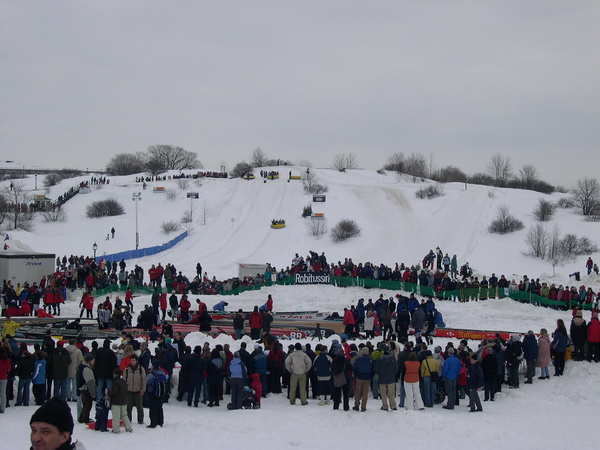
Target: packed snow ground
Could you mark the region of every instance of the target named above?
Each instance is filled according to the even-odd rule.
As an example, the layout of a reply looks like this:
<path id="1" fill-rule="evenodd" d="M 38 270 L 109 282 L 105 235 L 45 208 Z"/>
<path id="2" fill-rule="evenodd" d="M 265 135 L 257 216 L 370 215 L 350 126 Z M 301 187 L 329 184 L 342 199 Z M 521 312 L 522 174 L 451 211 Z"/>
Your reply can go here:
<path id="1" fill-rule="evenodd" d="M 229 449 L 241 446 L 248 448 L 339 448 L 358 449 L 396 446 L 409 447 L 463 448 L 518 449 L 544 448 L 548 449 L 581 448 L 593 448 L 597 439 L 592 431 L 596 426 L 600 392 L 600 364 L 567 361 L 564 377 L 542 381 L 535 379 L 533 385 L 524 385 L 518 390 L 503 389 L 494 402 L 483 402 L 483 414 L 467 414 L 466 400 L 454 411 L 443 410 L 440 405 L 424 411 L 407 411 L 385 412 L 380 410 L 381 401 L 370 399 L 366 413 L 333 411 L 330 406 L 320 406 L 312 399 L 307 406 L 291 406 L 284 395 L 269 394 L 259 410 L 227 411 L 227 395 L 219 408 L 192 408 L 173 399 L 165 406 L 165 427 L 151 430 L 134 423 L 134 433 L 111 434 L 95 432 L 80 424 L 76 424 L 74 436 L 81 440 L 88 449 L 123 448 L 167 448 L 172 447 Z M 538 333 L 543 326 L 552 332 L 557 318 L 570 321 L 570 313 L 535 307 L 506 299 L 464 303 L 436 302 L 450 326 L 521 332 L 531 329 Z M 273 297 L 276 310 L 312 309 L 327 302 L 335 310 L 356 302 L 359 297 L 376 298 L 382 293 L 387 296 L 393 292 L 355 288 L 276 286 L 258 291 L 249 292 L 227 298 L 231 310 L 263 304 L 270 293 Z M 35 407 L 9 407 L 0 420 L 12 432 L 5 434 L 6 448 L 26 448 L 28 441 L 28 424 Z M 211 345 L 229 343 L 234 351 L 240 344 L 226 335 L 214 339 L 196 331 L 186 337 L 186 343 L 192 347 L 208 341 Z M 74 316 L 78 311 L 78 298 L 73 298 L 63 307 L 64 315 Z M 133 299 L 136 310 L 150 301 L 148 296 Z M 434 345 L 445 345 L 449 339 L 434 337 Z M 211 305 L 216 296 L 198 296 Z M 314 347 L 318 341 L 302 340 Z M 476 347 L 477 341 L 471 341 L 469 346 Z M 253 343 L 246 337 L 249 347 Z"/>
<path id="2" fill-rule="evenodd" d="M 330 263 L 350 257 L 356 262 L 417 264 L 436 245 L 451 255 L 456 253 L 461 264 L 468 260 L 478 274 L 504 274 L 510 279 L 528 275 L 570 285 L 569 273 L 584 270 L 586 256 L 557 267 L 555 276 L 551 263 L 523 256 L 527 229 L 536 223 L 531 213 L 540 196 L 555 201 L 565 194 L 545 195 L 527 191 L 495 189 L 459 183 L 444 185 L 446 196 L 433 200 L 416 200 L 414 193 L 423 183 L 362 170 L 343 172 L 311 168 L 319 183 L 329 186 L 326 204 L 313 204 L 314 212 L 324 212 L 330 227 L 343 218 L 354 219 L 362 229 L 361 236 L 335 245 L 327 235 L 317 239 L 307 234 L 302 208 L 311 202 L 311 197 L 303 193 L 301 181 L 287 181 L 287 173 L 304 174 L 306 167 L 279 167 L 282 179 L 273 181 L 205 179 L 182 188 L 177 180 L 151 182 L 145 192 L 131 177 L 110 177 L 111 184 L 93 188 L 90 194 L 77 196 L 64 205 L 67 222 L 45 223 L 38 217 L 31 232 L 9 231 L 11 248 L 68 255 L 92 255 L 92 243 L 98 243 L 98 256 L 135 248 L 135 209 L 130 194 L 142 191 L 139 207 L 140 248 L 158 245 L 172 239 L 160 231 L 161 223 L 179 219 L 191 206 L 195 214 L 189 237 L 171 250 L 155 256 L 127 262 L 130 269 L 136 263 L 147 270 L 153 262 L 172 263 L 187 276 L 193 275 L 198 261 L 210 275 L 222 279 L 237 275 L 237 263 L 271 263 L 278 268 L 287 267 L 295 253 L 305 256 L 309 250 L 326 253 Z M 522 386 L 518 391 L 505 389 L 494 403 L 484 402 L 484 414 L 468 414 L 465 401 L 456 411 L 442 410 L 440 405 L 424 411 L 380 412 L 380 401 L 369 400 L 367 413 L 334 411 L 311 400 L 308 406 L 290 406 L 284 395 L 269 395 L 259 411 L 229 411 L 224 407 L 195 409 L 173 400 L 165 406 L 165 428 L 150 430 L 135 424 L 133 434 L 97 433 L 77 423 L 74 434 L 88 449 L 165 447 L 230 449 L 235 448 L 338 448 L 357 449 L 398 446 L 448 448 L 533 449 L 594 448 L 600 383 L 600 364 L 566 362 L 565 376 Z M 449 327 L 525 332 L 545 328 L 552 332 L 557 318 L 570 322 L 570 313 L 535 307 L 506 299 L 465 303 L 437 302 Z M 388 291 L 312 286 L 276 286 L 227 298 L 229 311 L 263 304 L 270 292 L 277 311 L 304 310 L 339 311 L 359 300 L 394 294 Z M 10 407 L 0 416 L 6 448 L 28 447 L 28 424 L 35 407 Z M 586 222 L 572 210 L 559 210 L 549 226 L 558 225 L 562 231 L 597 239 L 598 224 Z M 509 204 L 512 213 L 525 222 L 525 229 L 506 236 L 491 235 L 486 231 L 500 204 Z M 107 198 L 117 198 L 126 209 L 125 216 L 88 220 L 84 210 L 91 202 Z M 34 177 L 23 180 L 32 194 L 45 193 L 53 199 L 89 176 L 65 181 L 48 191 L 34 191 Z M 186 338 L 188 345 L 230 343 L 235 351 L 239 345 L 229 337 L 209 338 L 195 332 Z M 77 315 L 80 293 L 69 297 L 62 315 Z M 177 192 L 175 201 L 151 191 L 157 185 Z M 582 276 L 581 285 L 600 287 L 598 276 Z M 285 219 L 288 227 L 276 231 L 269 227 L 271 219 Z M 200 192 L 200 200 L 187 200 L 185 192 Z M 202 297 L 210 307 L 223 297 Z M 149 301 L 148 297 L 135 298 L 136 309 Z M 117 230 L 115 239 L 104 240 L 113 225 Z M 445 345 L 448 339 L 434 338 L 435 345 Z"/>

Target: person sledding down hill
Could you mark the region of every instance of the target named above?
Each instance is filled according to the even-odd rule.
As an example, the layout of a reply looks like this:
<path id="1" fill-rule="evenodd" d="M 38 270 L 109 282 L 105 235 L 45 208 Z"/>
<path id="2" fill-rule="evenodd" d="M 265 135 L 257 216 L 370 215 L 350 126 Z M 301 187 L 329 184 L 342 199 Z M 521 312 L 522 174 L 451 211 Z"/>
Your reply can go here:
<path id="1" fill-rule="evenodd" d="M 280 219 L 273 219 L 271 225 L 272 228 L 282 228 L 286 226 L 285 221 L 286 220 Z"/>

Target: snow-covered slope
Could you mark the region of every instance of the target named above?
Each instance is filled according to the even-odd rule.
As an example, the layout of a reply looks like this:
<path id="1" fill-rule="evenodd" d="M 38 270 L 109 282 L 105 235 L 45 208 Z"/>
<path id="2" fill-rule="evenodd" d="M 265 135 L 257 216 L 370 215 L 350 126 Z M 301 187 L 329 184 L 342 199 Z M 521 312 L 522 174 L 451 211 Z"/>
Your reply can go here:
<path id="1" fill-rule="evenodd" d="M 312 204 L 315 211 L 324 212 L 329 229 L 341 219 L 353 219 L 361 229 L 360 236 L 341 243 L 333 243 L 328 234 L 318 239 L 308 233 L 306 223 L 310 220 L 301 217 L 303 207 L 312 203 L 312 196 L 304 192 L 301 181 L 287 180 L 289 170 L 294 174 L 305 174 L 304 167 L 273 167 L 281 171 L 281 179 L 265 181 L 259 177 L 254 180 L 205 178 L 200 181 L 190 180 L 184 188 L 178 180 L 153 181 L 145 191 L 133 176 L 110 178 L 110 185 L 92 186 L 90 194 L 76 196 L 62 207 L 68 219 L 64 222 L 46 223 L 38 216 L 31 232 L 11 231 L 12 248 L 24 248 L 61 255 L 91 255 L 93 242 L 98 243 L 98 256 L 135 248 L 135 206 L 131 199 L 132 192 L 142 191 L 139 213 L 140 247 L 148 247 L 166 242 L 175 236 L 162 234 L 161 223 L 179 221 L 185 212 L 194 209 L 189 237 L 168 252 L 134 262 L 145 267 L 158 262 L 172 262 L 186 274 L 193 275 L 197 261 L 212 276 L 222 279 L 237 275 L 237 263 L 270 263 L 279 268 L 288 266 L 295 252 L 304 256 L 310 251 L 325 252 L 330 262 L 343 261 L 347 256 L 357 262 L 392 265 L 396 263 L 417 264 L 429 250 L 438 247 L 451 255 L 456 254 L 461 264 L 467 261 L 481 274 L 504 274 L 509 278 L 550 276 L 553 269 L 551 263 L 524 256 L 526 236 L 529 228 L 537 223 L 531 212 L 541 197 L 554 201 L 567 195 L 557 193 L 550 196 L 529 191 L 452 183 L 442 185 L 446 195 L 432 200 L 418 200 L 414 192 L 430 183 L 366 170 L 353 170 L 343 173 L 328 169 L 310 169 L 320 183 L 328 187 L 326 203 Z M 587 222 L 573 210 L 559 209 L 547 227 L 558 226 L 563 234 L 568 232 L 594 239 L 600 235 L 597 223 Z M 511 213 L 524 222 L 524 230 L 502 236 L 491 234 L 486 230 L 501 204 L 509 206 Z M 95 201 L 114 197 L 125 207 L 126 215 L 91 220 L 85 216 L 86 207 Z M 583 271 L 587 255 L 556 268 L 556 281 L 568 284 L 568 273 Z M 55 198 L 73 185 L 89 178 L 83 177 L 65 181 L 49 190 L 48 197 Z M 270 229 L 271 219 L 286 219 L 285 229 Z M 160 186 L 177 194 L 171 201 L 165 193 L 153 193 L 152 188 Z M 33 195 L 45 192 L 33 190 L 33 178 L 24 180 Z M 199 200 L 188 200 L 185 193 L 194 191 L 200 194 Z M 115 239 L 104 240 L 113 225 L 117 231 Z"/>

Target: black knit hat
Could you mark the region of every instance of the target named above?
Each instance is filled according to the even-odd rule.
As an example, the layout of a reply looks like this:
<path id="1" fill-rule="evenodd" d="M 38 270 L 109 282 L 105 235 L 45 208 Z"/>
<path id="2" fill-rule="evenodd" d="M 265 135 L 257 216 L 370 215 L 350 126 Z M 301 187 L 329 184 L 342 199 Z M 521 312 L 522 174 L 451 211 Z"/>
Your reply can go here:
<path id="1" fill-rule="evenodd" d="M 37 409 L 31 418 L 30 423 L 37 422 L 41 422 L 48 423 L 57 427 L 61 431 L 67 431 L 73 434 L 74 422 L 69 405 L 63 400 L 60 397 L 54 396 Z"/>

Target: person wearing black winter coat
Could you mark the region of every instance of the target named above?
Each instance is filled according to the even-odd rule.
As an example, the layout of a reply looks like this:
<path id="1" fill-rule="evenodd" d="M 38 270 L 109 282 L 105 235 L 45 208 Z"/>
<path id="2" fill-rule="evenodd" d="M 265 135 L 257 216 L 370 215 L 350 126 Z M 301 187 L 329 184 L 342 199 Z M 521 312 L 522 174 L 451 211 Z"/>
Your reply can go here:
<path id="1" fill-rule="evenodd" d="M 110 347 L 111 343 L 110 339 L 105 339 L 102 347 L 97 350 L 95 358 L 94 372 L 97 380 L 96 393 L 96 399 L 104 398 L 104 389 L 112 389 L 113 377 L 113 371 L 117 366 L 117 359 L 115 354 Z"/>
<path id="2" fill-rule="evenodd" d="M 483 374 L 484 382 L 484 402 L 489 400 L 494 401 L 494 398 L 496 390 L 496 384 L 498 368 L 498 361 L 497 357 L 492 349 L 488 349 L 486 356 L 482 359 L 481 366 Z"/>
<path id="3" fill-rule="evenodd" d="M 482 368 L 477 360 L 477 355 L 473 354 L 469 359 L 469 364 L 467 367 L 467 385 L 469 392 L 470 408 L 470 412 L 479 412 L 483 411 L 481 402 L 479 396 L 478 391 L 484 384 L 484 380 Z"/>
<path id="4" fill-rule="evenodd" d="M 30 386 L 33 376 L 35 364 L 33 357 L 26 350 L 16 364 L 15 374 L 19 379 L 18 386 L 17 401 L 15 406 L 29 406 L 30 390 Z"/>
<path id="5" fill-rule="evenodd" d="M 193 402 L 196 408 L 199 404 L 202 387 L 204 383 L 204 374 L 207 369 L 207 363 L 205 359 L 201 357 L 202 349 L 200 346 L 196 346 L 192 355 L 184 361 L 186 367 L 185 371 L 187 372 L 188 376 L 187 404 L 191 407 Z"/>
<path id="6" fill-rule="evenodd" d="M 532 380 L 535 375 L 535 362 L 537 358 L 538 352 L 538 346 L 537 341 L 535 335 L 532 330 L 529 330 L 528 333 L 523 340 L 523 344 L 522 345 L 524 358 L 526 362 L 527 367 L 526 378 L 525 384 L 532 384 Z"/>
<path id="7" fill-rule="evenodd" d="M 508 342 L 505 351 L 505 356 L 506 366 L 510 374 L 509 387 L 513 389 L 519 389 L 519 379 L 518 377 L 519 365 L 522 359 L 522 344 L 518 335 L 514 334 Z"/>
<path id="8" fill-rule="evenodd" d="M 350 374 L 351 372 L 351 366 L 347 359 L 345 358 L 343 350 L 338 350 L 332 362 L 332 375 L 334 379 L 333 386 L 333 394 L 332 398 L 333 402 L 333 409 L 338 410 L 343 398 L 343 407 L 344 411 L 349 411 L 349 390 L 352 379 Z M 336 374 L 338 377 L 341 381 L 336 382 Z M 340 374 L 343 374 L 343 379 Z"/>
<path id="9" fill-rule="evenodd" d="M 397 334 L 399 342 L 404 343 L 408 340 L 408 330 L 410 323 L 410 316 L 406 308 L 402 308 L 397 314 L 397 317 L 395 325 L 395 330 Z M 400 302 L 398 306 L 400 308 Z"/>
<path id="10" fill-rule="evenodd" d="M 582 361 L 584 357 L 584 348 L 587 337 L 587 326 L 586 322 L 582 317 L 582 312 L 579 310 L 573 318 L 570 325 L 570 333 L 573 344 L 573 361 Z"/>

